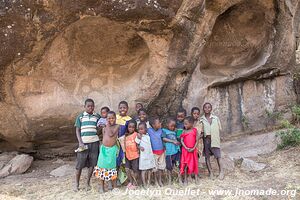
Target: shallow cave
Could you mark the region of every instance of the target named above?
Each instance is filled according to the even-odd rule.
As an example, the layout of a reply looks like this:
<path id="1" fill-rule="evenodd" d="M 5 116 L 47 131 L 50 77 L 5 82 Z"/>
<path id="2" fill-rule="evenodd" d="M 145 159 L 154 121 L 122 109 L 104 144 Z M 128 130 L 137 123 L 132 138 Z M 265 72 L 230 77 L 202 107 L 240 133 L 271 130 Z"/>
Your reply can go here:
<path id="1" fill-rule="evenodd" d="M 272 38 L 273 26 L 275 14 L 274 13 L 274 4 L 269 0 L 262 3 L 257 2 L 259 1 L 244 1 L 243 3 L 235 5 L 231 7 L 218 17 L 212 31 L 212 33 L 203 50 L 200 60 L 201 65 L 200 68 L 202 73 L 206 75 L 217 76 L 227 76 L 245 69 L 251 69 L 257 66 L 264 64 L 270 52 L 269 46 Z"/>

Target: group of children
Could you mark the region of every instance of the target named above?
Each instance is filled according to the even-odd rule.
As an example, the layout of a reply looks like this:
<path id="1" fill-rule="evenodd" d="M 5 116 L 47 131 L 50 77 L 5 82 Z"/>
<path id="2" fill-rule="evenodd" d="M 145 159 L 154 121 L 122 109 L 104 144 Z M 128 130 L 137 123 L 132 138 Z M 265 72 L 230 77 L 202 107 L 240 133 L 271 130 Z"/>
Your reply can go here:
<path id="1" fill-rule="evenodd" d="M 197 106 L 191 109 L 191 116 L 187 116 L 186 110 L 182 108 L 177 111 L 177 115 L 174 118 L 170 117 L 166 119 L 166 126 L 162 129 L 162 121 L 157 117 L 148 117 L 147 112 L 139 102 L 136 106 L 137 115 L 133 117 L 127 116 L 128 108 L 128 103 L 125 101 L 121 101 L 118 106 L 118 114 L 106 107 L 101 108 L 101 114 L 94 113 L 94 101 L 88 98 L 85 102 L 85 111 L 78 116 L 75 123 L 76 130 L 76 134 L 79 144 L 79 150 L 77 154 L 75 191 L 79 191 L 79 181 L 82 169 L 88 167 L 87 189 L 90 189 L 90 179 L 93 173 L 100 181 L 100 193 L 105 192 L 104 183 L 108 182 L 108 189 L 113 189 L 117 184 L 117 180 L 121 185 L 124 180 L 124 176 L 128 177 L 129 182 L 127 186 L 130 189 L 135 189 L 141 182 L 144 187 L 149 186 L 154 179 L 155 184 L 159 186 L 163 186 L 162 176 L 166 170 L 168 183 L 171 184 L 173 178 L 184 184 L 193 178 L 198 181 L 198 175 L 199 158 L 204 154 L 207 167 L 211 178 L 213 174 L 210 162 L 210 156 L 214 155 L 217 160 L 219 168 L 219 178 L 223 179 L 224 175 L 221 161 L 220 142 L 220 132 L 221 126 L 219 118 L 212 114 L 212 105 L 208 103 L 203 104 L 203 110 L 204 114 L 200 117 L 200 110 Z"/>

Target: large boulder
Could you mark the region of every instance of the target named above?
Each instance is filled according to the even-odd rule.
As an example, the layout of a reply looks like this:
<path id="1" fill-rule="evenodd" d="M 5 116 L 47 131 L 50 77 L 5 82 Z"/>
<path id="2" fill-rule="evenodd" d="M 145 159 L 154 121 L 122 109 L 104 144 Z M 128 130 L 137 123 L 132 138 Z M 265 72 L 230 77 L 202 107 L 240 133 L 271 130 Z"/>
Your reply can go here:
<path id="1" fill-rule="evenodd" d="M 151 115 L 157 115 L 164 118 L 175 113 L 181 105 L 189 109 L 195 106 L 202 106 L 203 102 L 210 101 L 214 105 L 215 113 L 220 116 L 224 128 L 223 135 L 227 136 L 254 132 L 276 125 L 276 120 L 267 119 L 266 113 L 289 113 L 288 106 L 295 103 L 299 92 L 295 92 L 295 83 L 291 74 L 297 65 L 295 61 L 296 42 L 299 32 L 300 6 L 299 1 L 248 0 L 184 0 L 168 1 L 164 0 L 92 1 L 85 0 L 81 1 L 35 1 L 25 0 L 0 2 L 0 40 L 2 45 L 0 51 L 0 150 L 37 150 L 45 153 L 72 154 L 75 146 L 76 140 L 73 126 L 76 115 L 83 110 L 83 101 L 90 96 L 96 101 L 96 112 L 103 106 L 108 106 L 115 110 L 119 101 L 128 100 L 130 109 L 129 114 L 133 114 L 135 102 L 140 102 L 144 104 Z"/>
<path id="2" fill-rule="evenodd" d="M 16 156 L 7 163 L 0 171 L 0 178 L 2 178 L 10 175 L 19 174 L 25 173 L 31 165 L 33 161 L 33 157 L 26 154 L 22 154 Z"/>
<path id="3" fill-rule="evenodd" d="M 235 139 L 235 140 L 222 143 L 221 146 L 222 150 L 226 153 L 229 158 L 234 159 L 257 157 L 257 156 L 270 153 L 276 150 L 277 146 L 279 142 L 279 138 L 277 137 L 275 132 L 267 132 L 269 133 L 265 133 L 257 135 L 246 136 Z"/>

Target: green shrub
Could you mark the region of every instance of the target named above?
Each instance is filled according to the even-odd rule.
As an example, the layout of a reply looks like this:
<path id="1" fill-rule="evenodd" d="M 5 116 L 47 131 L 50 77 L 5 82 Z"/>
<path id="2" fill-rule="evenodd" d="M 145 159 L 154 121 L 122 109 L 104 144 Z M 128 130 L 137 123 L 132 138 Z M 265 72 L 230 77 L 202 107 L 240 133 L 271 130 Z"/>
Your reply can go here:
<path id="1" fill-rule="evenodd" d="M 299 124 L 300 120 L 300 105 L 295 105 L 292 107 L 292 111 L 293 117 L 295 122 Z"/>
<path id="2" fill-rule="evenodd" d="M 289 122 L 291 121 L 285 119 L 280 122 L 280 127 L 282 128 L 286 128 L 291 129 L 289 128 L 294 128 L 294 126 Z"/>
<path id="3" fill-rule="evenodd" d="M 243 114 L 241 121 L 244 129 L 245 128 L 249 128 L 249 122 L 248 118 L 244 115 Z"/>
<path id="4" fill-rule="evenodd" d="M 289 128 L 289 129 L 281 131 L 277 133 L 277 136 L 279 136 L 281 140 L 280 144 L 278 144 L 277 148 L 279 149 L 283 149 L 283 148 L 295 146 L 300 145 L 300 129 L 296 128 Z"/>

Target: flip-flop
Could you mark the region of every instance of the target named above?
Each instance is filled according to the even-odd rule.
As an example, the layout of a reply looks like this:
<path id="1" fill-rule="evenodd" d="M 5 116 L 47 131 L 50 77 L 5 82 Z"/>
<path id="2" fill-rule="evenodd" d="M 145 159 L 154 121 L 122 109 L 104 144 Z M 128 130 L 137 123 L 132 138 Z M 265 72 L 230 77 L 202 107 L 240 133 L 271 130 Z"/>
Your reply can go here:
<path id="1" fill-rule="evenodd" d="M 128 188 L 128 189 L 133 190 L 137 188 L 137 186 L 134 186 L 132 183 Z"/>
<path id="2" fill-rule="evenodd" d="M 129 190 L 132 185 L 132 183 L 129 183 L 127 186 L 127 187 Z"/>

